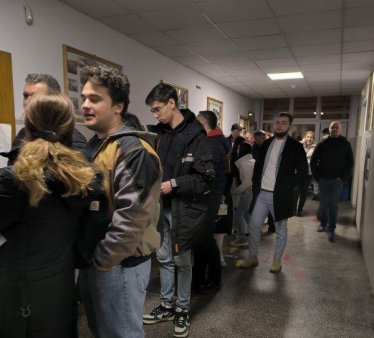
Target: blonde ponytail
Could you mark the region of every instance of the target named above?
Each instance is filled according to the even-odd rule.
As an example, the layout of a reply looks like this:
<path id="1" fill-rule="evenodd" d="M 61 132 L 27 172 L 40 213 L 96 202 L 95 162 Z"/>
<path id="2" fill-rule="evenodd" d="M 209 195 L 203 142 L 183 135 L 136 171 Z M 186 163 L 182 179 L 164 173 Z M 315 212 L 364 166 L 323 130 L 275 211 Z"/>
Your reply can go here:
<path id="1" fill-rule="evenodd" d="M 29 194 L 29 202 L 31 206 L 36 207 L 42 198 L 47 194 L 51 193 L 48 187 L 48 183 L 52 180 L 56 181 L 63 185 L 64 189 L 62 193 L 64 197 L 81 195 L 85 196 L 90 188 L 90 184 L 94 179 L 96 172 L 93 166 L 88 163 L 80 152 L 79 152 L 65 146 L 70 145 L 74 126 L 74 110 L 72 104 L 68 98 L 61 94 L 53 94 L 45 95 L 38 94 L 33 96 L 28 107 L 25 110 L 25 122 L 27 139 L 22 146 L 17 160 L 14 167 L 15 175 L 17 179 Z M 51 140 L 41 138 L 40 131 L 46 133 L 53 134 L 55 139 Z"/>

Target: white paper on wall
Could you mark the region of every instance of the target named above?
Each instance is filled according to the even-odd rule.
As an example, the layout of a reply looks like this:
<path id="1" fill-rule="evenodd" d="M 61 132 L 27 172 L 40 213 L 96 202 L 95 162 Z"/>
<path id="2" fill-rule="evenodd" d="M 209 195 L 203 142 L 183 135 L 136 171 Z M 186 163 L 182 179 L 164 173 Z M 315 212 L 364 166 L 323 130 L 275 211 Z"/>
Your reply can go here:
<path id="1" fill-rule="evenodd" d="M 0 124 L 0 152 L 8 152 L 11 148 L 11 125 L 7 124 Z M 7 165 L 8 159 L 2 156 L 0 156 L 0 168 L 4 167 Z"/>

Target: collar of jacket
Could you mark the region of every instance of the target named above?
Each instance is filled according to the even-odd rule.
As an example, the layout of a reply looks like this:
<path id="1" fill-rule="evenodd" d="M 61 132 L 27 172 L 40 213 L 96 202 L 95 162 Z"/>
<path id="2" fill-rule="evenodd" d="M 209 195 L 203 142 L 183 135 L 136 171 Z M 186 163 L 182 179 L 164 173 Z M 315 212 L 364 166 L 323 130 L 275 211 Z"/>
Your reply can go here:
<path id="1" fill-rule="evenodd" d="M 106 137 L 102 144 L 100 146 L 97 150 L 94 156 L 94 159 L 101 150 L 107 143 L 124 136 L 134 136 L 142 139 L 148 143 L 153 147 L 154 147 L 157 136 L 157 134 L 146 131 L 141 131 L 135 130 L 126 126 L 126 125 L 122 124 L 114 133 Z"/>
<path id="2" fill-rule="evenodd" d="M 221 135 L 223 135 L 223 134 L 221 129 L 217 127 L 217 128 L 214 129 L 208 132 L 207 135 L 209 137 L 213 137 Z"/>

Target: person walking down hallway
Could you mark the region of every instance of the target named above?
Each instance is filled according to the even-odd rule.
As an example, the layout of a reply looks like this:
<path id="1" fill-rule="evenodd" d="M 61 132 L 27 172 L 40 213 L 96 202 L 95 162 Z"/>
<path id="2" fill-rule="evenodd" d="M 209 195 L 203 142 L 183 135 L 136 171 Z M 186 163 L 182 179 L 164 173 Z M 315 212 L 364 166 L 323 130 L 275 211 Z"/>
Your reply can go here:
<path id="1" fill-rule="evenodd" d="M 254 142 L 252 151 L 252 155 L 255 161 L 257 159 L 260 153 L 261 148 L 264 142 L 268 137 L 266 132 L 262 130 L 258 130 L 254 132 Z M 271 213 L 269 213 L 267 217 L 268 221 L 268 233 L 274 233 L 275 231 L 275 226 L 273 217 Z"/>
<path id="2" fill-rule="evenodd" d="M 209 194 L 214 177 L 213 157 L 209 148 L 206 132 L 201 124 L 189 109 L 178 109 L 178 96 L 176 90 L 172 86 L 161 83 L 154 87 L 146 98 L 146 103 L 151 109 L 152 115 L 160 122 L 151 130 L 158 134 L 157 149 L 164 170 L 161 188 L 163 206 L 162 221 L 164 238 L 161 247 L 157 252 L 157 259 L 160 264 L 161 294 L 161 304 L 143 317 L 143 323 L 148 325 L 174 319 L 174 337 L 187 337 L 190 329 L 189 307 L 190 303 L 192 274 L 191 249 L 199 244 L 206 231 Z M 177 298 L 174 306 L 175 279 L 177 283 Z"/>
<path id="3" fill-rule="evenodd" d="M 330 124 L 330 135 L 321 141 L 314 150 L 311 160 L 311 168 L 314 179 L 319 182 L 319 191 L 320 201 L 319 210 L 320 224 L 317 230 L 319 232 L 329 231 L 328 237 L 330 242 L 335 242 L 335 232 L 338 214 L 338 204 L 343 183 L 349 180 L 351 176 L 354 162 L 352 147 L 345 137 L 341 136 L 341 131 L 342 127 L 340 121 L 335 121 Z"/>
<path id="4" fill-rule="evenodd" d="M 257 254 L 260 241 L 261 226 L 269 212 L 273 215 L 275 221 L 276 235 L 276 242 L 273 262 L 269 272 L 279 272 L 282 267 L 281 259 L 286 246 L 287 238 L 287 219 L 293 215 L 293 190 L 296 184 L 305 180 L 308 170 L 308 166 L 305 152 L 302 145 L 288 135 L 293 119 L 291 115 L 287 113 L 280 113 L 277 118 L 275 124 L 274 136 L 264 142 L 259 155 L 255 163 L 253 178 L 253 199 L 251 207 L 252 211 L 250 222 L 249 253 L 249 257 L 243 260 L 237 261 L 237 267 L 242 268 L 254 267 L 258 265 L 258 259 Z"/>

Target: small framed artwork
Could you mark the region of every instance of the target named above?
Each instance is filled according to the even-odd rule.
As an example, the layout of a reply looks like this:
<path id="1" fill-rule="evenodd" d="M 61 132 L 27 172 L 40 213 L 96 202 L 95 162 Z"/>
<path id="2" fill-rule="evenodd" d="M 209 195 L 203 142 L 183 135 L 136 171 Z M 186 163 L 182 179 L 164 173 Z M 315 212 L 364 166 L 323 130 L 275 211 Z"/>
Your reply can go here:
<path id="1" fill-rule="evenodd" d="M 223 102 L 218 100 L 211 97 L 207 97 L 207 110 L 213 111 L 217 116 L 217 124 L 219 128 L 223 129 Z"/>
<path id="2" fill-rule="evenodd" d="M 371 87 L 370 88 L 370 104 L 368 113 L 370 113 L 371 124 L 370 129 L 373 130 L 374 130 L 374 70 L 371 74 L 370 83 Z"/>
<path id="3" fill-rule="evenodd" d="M 161 80 L 161 83 L 169 85 L 175 88 L 177 92 L 178 98 L 178 108 L 181 109 L 187 109 L 188 107 L 188 89 L 172 84 L 165 81 Z"/>
<path id="4" fill-rule="evenodd" d="M 105 65 L 116 69 L 122 73 L 122 66 L 104 59 L 69 46 L 64 44 L 63 47 L 63 63 L 64 85 L 64 93 L 70 98 L 74 105 L 77 122 L 82 122 L 81 109 L 81 94 L 83 87 L 87 80 L 87 76 L 84 72 L 83 68 L 86 66 L 96 66 Z"/>

